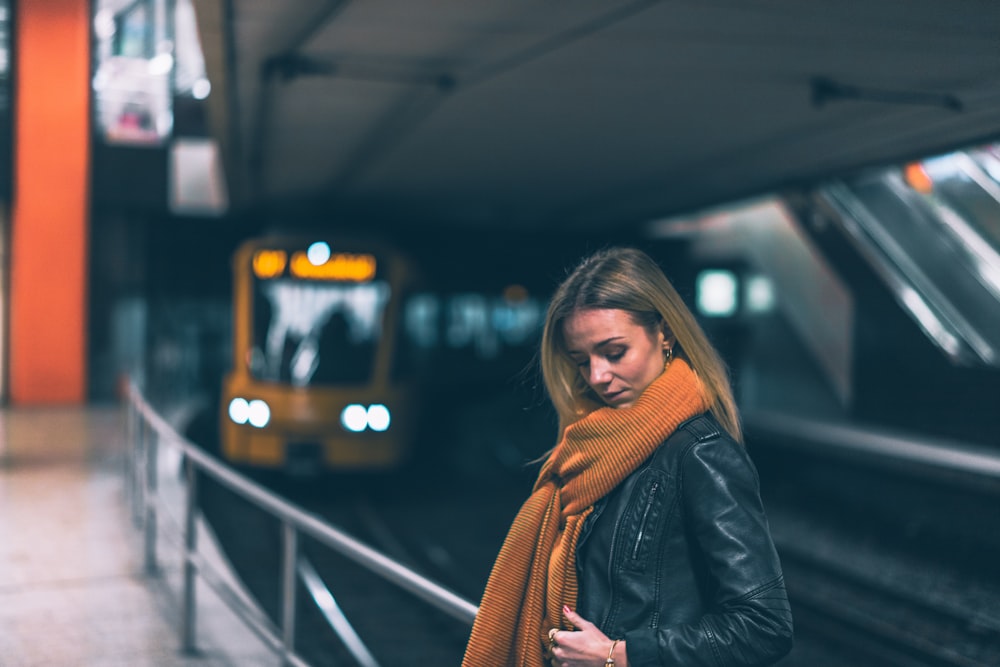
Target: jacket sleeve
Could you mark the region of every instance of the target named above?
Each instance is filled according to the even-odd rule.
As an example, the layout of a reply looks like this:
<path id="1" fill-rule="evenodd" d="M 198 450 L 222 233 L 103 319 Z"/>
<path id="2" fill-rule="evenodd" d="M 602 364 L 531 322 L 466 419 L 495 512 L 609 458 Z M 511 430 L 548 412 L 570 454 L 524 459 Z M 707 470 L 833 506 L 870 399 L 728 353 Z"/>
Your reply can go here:
<path id="1" fill-rule="evenodd" d="M 629 667 L 644 667 L 648 665 L 731 667 L 772 664 L 786 654 L 792 647 L 792 619 L 779 559 L 772 541 L 760 497 L 757 473 L 743 446 L 724 436 L 697 442 L 683 456 L 680 467 L 681 498 L 688 534 L 708 576 L 707 595 L 712 603 L 709 611 L 696 623 L 661 628 L 654 632 L 638 630 L 625 636 Z"/>

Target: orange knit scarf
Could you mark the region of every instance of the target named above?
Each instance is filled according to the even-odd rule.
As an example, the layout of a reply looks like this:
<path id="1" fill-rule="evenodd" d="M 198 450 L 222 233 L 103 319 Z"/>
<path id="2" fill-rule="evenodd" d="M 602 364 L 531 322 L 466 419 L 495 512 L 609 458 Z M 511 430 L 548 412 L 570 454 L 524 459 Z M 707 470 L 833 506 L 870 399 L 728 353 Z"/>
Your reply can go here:
<path id="1" fill-rule="evenodd" d="M 577 540 L 585 520 L 596 501 L 605 496 L 650 456 L 682 422 L 708 409 L 699 379 L 684 361 L 676 358 L 630 408 L 601 407 L 565 429 L 564 435 L 541 469 L 533 491 L 516 516 L 492 569 L 465 654 L 462 667 L 545 667 L 548 628 L 562 627 L 562 605 L 575 609 L 577 597 L 575 555 Z"/>

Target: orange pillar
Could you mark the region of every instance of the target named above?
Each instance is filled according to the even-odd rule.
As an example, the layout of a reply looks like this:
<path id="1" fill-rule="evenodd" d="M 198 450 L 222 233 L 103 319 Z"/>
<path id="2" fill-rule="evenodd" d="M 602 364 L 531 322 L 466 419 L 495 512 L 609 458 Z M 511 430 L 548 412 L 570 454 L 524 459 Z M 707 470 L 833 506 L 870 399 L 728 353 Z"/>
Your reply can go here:
<path id="1" fill-rule="evenodd" d="M 15 3 L 15 128 L 11 239 L 9 370 L 10 400 L 16 404 L 80 403 L 86 399 L 86 359 L 90 128 L 89 110 L 90 70 L 90 16 L 88 0 L 21 0 Z"/>

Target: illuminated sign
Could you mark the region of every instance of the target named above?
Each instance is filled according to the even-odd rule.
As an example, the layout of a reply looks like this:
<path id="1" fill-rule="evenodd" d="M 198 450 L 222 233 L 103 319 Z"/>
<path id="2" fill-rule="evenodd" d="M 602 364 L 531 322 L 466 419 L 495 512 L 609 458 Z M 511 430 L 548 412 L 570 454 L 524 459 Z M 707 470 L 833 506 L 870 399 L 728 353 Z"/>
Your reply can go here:
<path id="1" fill-rule="evenodd" d="M 357 254 L 341 253 L 331 255 L 328 260 L 321 264 L 315 264 L 309 260 L 307 253 L 303 251 L 298 251 L 292 255 L 290 266 L 291 275 L 300 278 L 357 282 L 366 282 L 371 280 L 375 277 L 377 264 L 374 256 L 370 254 Z"/>
<path id="2" fill-rule="evenodd" d="M 287 255 L 285 251 L 281 250 L 273 250 L 263 249 L 257 251 L 253 257 L 253 267 L 254 273 L 258 278 L 265 279 L 277 277 L 283 274 L 287 261 Z"/>
<path id="3" fill-rule="evenodd" d="M 306 251 L 295 251 L 289 260 L 287 252 L 283 250 L 260 249 L 253 256 L 253 272 L 259 279 L 268 279 L 282 277 L 287 267 L 289 275 L 296 278 L 314 280 L 353 282 L 359 283 L 371 281 L 375 277 L 377 266 L 376 258 L 370 254 L 359 254 L 343 253 L 331 254 L 323 261 L 319 263 L 312 261 Z"/>

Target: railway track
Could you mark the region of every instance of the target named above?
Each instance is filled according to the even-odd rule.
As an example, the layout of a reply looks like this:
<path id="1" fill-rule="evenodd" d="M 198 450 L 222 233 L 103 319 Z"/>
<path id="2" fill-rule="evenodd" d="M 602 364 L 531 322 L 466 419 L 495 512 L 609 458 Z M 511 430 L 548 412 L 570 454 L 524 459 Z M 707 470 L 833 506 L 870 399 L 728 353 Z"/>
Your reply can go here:
<path id="1" fill-rule="evenodd" d="M 971 592 L 977 582 L 963 582 L 968 591 L 950 597 L 923 590 L 929 579 L 975 577 L 983 571 L 955 566 L 951 571 L 930 562 L 924 575 L 912 576 L 896 560 L 890 544 L 875 544 L 869 539 L 886 517 L 858 517 L 859 500 L 845 515 L 845 503 L 837 499 L 821 501 L 810 494 L 820 487 L 813 471 L 801 474 L 797 492 L 784 491 L 765 500 L 785 570 L 796 626 L 796 648 L 778 667 L 982 667 L 1000 665 L 1000 617 L 989 610 L 990 600 L 1000 600 L 1000 582 L 991 580 L 976 600 Z M 473 602 L 478 599 L 507 527 L 525 493 L 520 479 L 458 493 L 433 480 L 410 475 L 372 479 L 334 478 L 310 486 L 276 481 L 277 490 L 340 528 Z M 460 663 L 469 628 L 340 557 L 306 543 L 302 547 L 381 667 Z M 232 500 L 227 509 L 212 509 L 231 542 L 226 546 L 237 569 L 268 611 L 277 614 L 277 529 L 247 518 Z M 299 600 L 301 621 L 298 646 L 313 666 L 355 664 L 303 594 Z M 904 544 L 905 517 L 900 532 L 890 536 L 899 552 L 925 549 L 949 529 L 938 525 L 920 541 Z M 968 552 L 974 545 L 956 543 L 956 549 Z M 818 534 L 833 525 L 842 532 Z M 864 488 L 862 493 L 877 494 L 877 486 Z M 887 577 L 878 575 L 888 568 L 897 570 Z"/>
<path id="2" fill-rule="evenodd" d="M 288 499 L 400 563 L 474 603 L 478 601 L 508 525 L 525 492 L 516 484 L 492 486 L 494 492 L 482 493 L 483 487 L 448 488 L 431 475 L 400 474 L 360 476 L 332 475 L 303 484 L 268 475 L 272 488 Z M 305 540 L 302 549 L 382 667 L 430 663 L 446 665 L 460 664 L 470 628 L 372 575 L 362 567 Z M 329 629 L 319 624 L 301 633 L 300 648 L 313 665 L 351 665 L 352 660 L 339 661 L 342 651 Z M 243 563 L 250 577 L 274 579 L 274 575 L 250 562 Z M 392 642 L 387 641 L 386 628 L 391 628 Z M 303 614 L 313 613 L 300 607 Z"/>
<path id="3" fill-rule="evenodd" d="M 972 612 L 935 603 L 922 596 L 919 590 L 896 590 L 880 585 L 875 577 L 863 577 L 805 553 L 786 548 L 781 553 L 798 634 L 825 636 L 853 654 L 852 667 L 892 665 L 902 667 L 994 667 L 1000 663 L 1000 630 Z"/>
<path id="4" fill-rule="evenodd" d="M 798 637 L 815 637 L 851 654 L 849 665 L 917 667 L 983 667 L 1000 665 L 1000 573 L 995 566 L 1000 553 L 994 517 L 997 498 L 988 487 L 961 486 L 948 480 L 913 474 L 911 470 L 880 468 L 859 462 L 760 447 L 755 457 L 761 474 L 765 504 L 783 564 Z"/>

